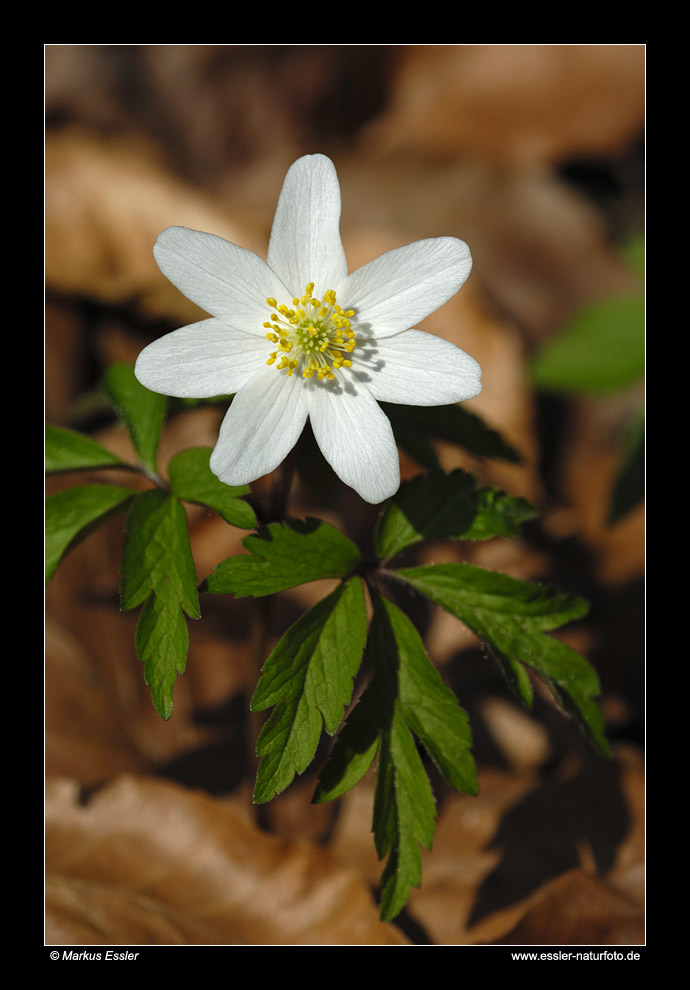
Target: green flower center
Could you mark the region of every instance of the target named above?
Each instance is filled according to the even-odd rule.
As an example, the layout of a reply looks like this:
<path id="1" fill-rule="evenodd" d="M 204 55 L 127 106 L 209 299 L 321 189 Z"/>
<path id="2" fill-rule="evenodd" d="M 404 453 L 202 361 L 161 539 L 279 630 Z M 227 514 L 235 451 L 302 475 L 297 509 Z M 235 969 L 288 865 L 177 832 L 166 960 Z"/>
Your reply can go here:
<path id="1" fill-rule="evenodd" d="M 272 311 L 270 322 L 265 322 L 263 326 L 271 332 L 266 333 L 266 339 L 279 346 L 270 355 L 267 364 L 276 366 L 276 370 L 285 371 L 289 377 L 298 369 L 304 378 L 317 377 L 319 381 L 335 380 L 335 372 L 344 367 L 351 367 L 352 361 L 347 357 L 356 347 L 355 335 L 350 323 L 354 310 L 344 311 L 336 301 L 335 290 L 327 289 L 321 301 L 313 296 L 315 283 L 311 282 L 306 286 L 304 296 L 292 300 L 293 309 L 284 304 L 278 305 L 275 298 L 269 297 L 266 301 Z"/>

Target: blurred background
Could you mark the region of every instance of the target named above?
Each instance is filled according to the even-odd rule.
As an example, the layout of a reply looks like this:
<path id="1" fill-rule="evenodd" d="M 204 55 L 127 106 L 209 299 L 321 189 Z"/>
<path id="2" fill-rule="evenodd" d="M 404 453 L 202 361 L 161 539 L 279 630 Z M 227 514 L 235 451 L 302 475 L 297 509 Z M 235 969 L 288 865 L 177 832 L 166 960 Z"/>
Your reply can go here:
<path id="1" fill-rule="evenodd" d="M 613 760 L 598 758 L 542 692 L 530 714 L 515 705 L 493 663 L 458 621 L 434 609 L 419 617 L 430 655 L 470 713 L 482 788 L 478 799 L 457 795 L 433 778 L 440 813 L 434 849 L 424 855 L 424 881 L 394 925 L 379 923 L 375 899 L 380 868 L 370 836 L 373 774 L 339 803 L 311 806 L 315 776 L 327 753 L 256 821 L 251 802 L 251 761 L 246 751 L 248 701 L 256 684 L 250 649 L 261 616 L 224 596 L 202 596 L 202 621 L 192 625 L 187 674 L 176 683 L 174 716 L 165 724 L 154 712 L 133 647 L 137 615 L 117 610 L 122 517 L 87 539 L 64 561 L 48 589 L 46 702 L 49 944 L 637 944 L 642 942 L 643 510 L 641 502 L 642 333 L 644 45 L 197 46 L 47 45 L 46 61 L 46 419 L 90 434 L 127 459 L 133 453 L 98 390 L 110 362 L 133 361 L 148 342 L 204 315 L 159 274 L 151 249 L 160 230 L 176 223 L 220 235 L 265 257 L 273 214 L 286 168 L 303 153 L 327 153 L 338 168 L 343 197 L 342 236 L 351 271 L 387 250 L 421 238 L 451 234 L 468 242 L 475 260 L 472 275 L 459 294 L 420 326 L 460 345 L 482 365 L 484 391 L 467 405 L 521 452 L 521 464 L 474 458 L 453 444 L 439 441 L 437 453 L 445 468 L 461 467 L 534 503 L 541 515 L 518 540 L 431 548 L 421 560 L 464 559 L 526 579 L 551 581 L 592 601 L 590 616 L 562 633 L 599 671 Z M 377 513 L 334 478 L 306 438 L 291 514 L 319 514 L 363 542 Z M 199 580 L 239 547 L 243 533 L 200 509 L 189 509 L 191 539 Z M 170 417 L 161 446 L 160 467 L 184 447 L 214 444 L 223 409 L 202 406 Z M 327 581 L 281 595 L 265 634 L 268 647 L 329 587 Z M 94 478 L 80 475 L 50 479 L 49 492 Z M 421 469 L 403 454 L 403 477 Z"/>

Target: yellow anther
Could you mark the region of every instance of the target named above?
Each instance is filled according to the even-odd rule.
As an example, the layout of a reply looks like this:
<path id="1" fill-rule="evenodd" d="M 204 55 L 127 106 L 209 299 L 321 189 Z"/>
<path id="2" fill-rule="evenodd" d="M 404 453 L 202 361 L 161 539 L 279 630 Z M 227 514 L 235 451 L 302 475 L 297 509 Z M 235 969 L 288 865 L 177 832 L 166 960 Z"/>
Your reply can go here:
<path id="1" fill-rule="evenodd" d="M 306 285 L 303 296 L 292 298 L 293 309 L 271 297 L 265 300 L 271 309 L 271 322 L 263 323 L 266 339 L 277 345 L 276 351 L 270 354 L 267 364 L 276 366 L 277 370 L 286 371 L 289 377 L 297 369 L 304 379 L 317 378 L 319 382 L 334 381 L 339 370 L 352 366 L 352 362 L 346 359 L 344 352 L 351 352 L 357 343 L 350 325 L 350 318 L 356 314 L 354 310 L 345 311 L 336 301 L 335 289 L 326 289 L 321 296 L 321 300 L 314 295 L 315 283 L 311 282 Z M 297 356 L 288 360 L 289 352 L 293 352 Z"/>

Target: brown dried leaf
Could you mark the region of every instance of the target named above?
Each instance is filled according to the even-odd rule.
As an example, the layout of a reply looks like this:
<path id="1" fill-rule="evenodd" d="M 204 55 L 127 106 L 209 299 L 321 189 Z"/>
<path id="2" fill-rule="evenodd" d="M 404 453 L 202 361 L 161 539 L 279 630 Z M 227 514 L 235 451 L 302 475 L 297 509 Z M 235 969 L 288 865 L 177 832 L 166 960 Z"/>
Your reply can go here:
<path id="1" fill-rule="evenodd" d="M 159 272 L 151 251 L 159 233 L 170 225 L 182 225 L 215 233 L 248 248 L 263 250 L 266 244 L 256 243 L 254 233 L 228 220 L 203 194 L 173 177 L 143 144 L 120 138 L 99 138 L 78 130 L 49 134 L 46 145 L 46 279 L 49 289 L 95 298 L 112 304 L 139 302 L 149 315 L 164 316 L 189 322 L 203 317 L 202 311 L 182 296 Z"/>
<path id="2" fill-rule="evenodd" d="M 644 121 L 644 45 L 414 45 L 402 49 L 389 110 L 371 127 L 370 141 L 378 149 L 410 152 L 428 156 L 468 154 L 515 161 L 554 161 L 575 155 L 605 154 L 620 148 L 638 136 Z"/>
<path id="3" fill-rule="evenodd" d="M 122 776 L 91 797 L 85 806 L 79 803 L 78 788 L 68 780 L 53 781 L 48 788 L 46 858 L 48 873 L 47 944 L 84 944 L 405 945 L 408 941 L 394 926 L 382 924 L 367 886 L 354 870 L 340 866 L 327 850 L 302 842 L 281 840 L 262 833 L 225 802 L 154 779 Z"/>
<path id="4" fill-rule="evenodd" d="M 120 709 L 92 658 L 87 655 L 77 639 L 50 619 L 46 625 L 46 697 L 45 701 L 46 737 L 46 770 L 49 776 L 69 774 L 84 784 L 92 784 L 120 771 L 145 771 L 151 767 L 130 735 Z"/>
<path id="5" fill-rule="evenodd" d="M 524 766 L 511 773 L 486 767 L 479 770 L 480 792 L 476 799 L 442 790 L 436 833 L 432 850 L 423 854 L 423 886 L 411 894 L 407 911 L 435 945 L 491 943 L 513 929 L 558 879 L 578 869 L 596 875 L 595 882 L 612 891 L 617 903 L 635 904 L 635 909 L 620 916 L 639 926 L 642 910 L 640 871 L 644 855 L 643 763 L 638 752 L 630 748 L 618 748 L 615 763 L 585 755 L 560 761 L 540 774 Z M 345 862 L 356 863 L 373 884 L 381 871 L 369 835 L 376 775 L 371 771 L 343 800 L 329 848 Z M 597 909 L 579 901 L 581 927 L 596 935 Z M 533 735 L 530 741 L 535 762 L 546 749 Z M 545 931 L 543 940 L 535 933 L 535 941 L 550 944 L 550 931 Z M 518 743 L 512 726 L 510 748 Z M 570 922 L 567 915 L 561 924 L 565 932 Z"/>
<path id="6" fill-rule="evenodd" d="M 475 261 L 469 283 L 459 292 L 458 300 L 475 292 L 474 306 L 487 308 L 487 301 L 506 325 L 514 324 L 529 340 L 538 340 L 559 330 L 578 307 L 609 293 L 630 289 L 636 283 L 611 247 L 610 238 L 600 215 L 547 169 L 540 167 L 487 166 L 473 161 L 367 160 L 361 156 L 337 163 L 343 190 L 343 238 L 352 270 L 382 252 L 382 242 L 393 248 L 422 237 L 457 236 L 468 243 Z M 365 251 L 367 237 L 371 247 Z"/>
<path id="7" fill-rule="evenodd" d="M 572 871 L 552 881 L 540 893 L 538 900 L 526 913 L 517 925 L 492 944 L 521 945 L 633 945 L 644 944 L 644 925 L 640 901 L 620 891 L 601 878 L 587 876 L 579 871 Z"/>

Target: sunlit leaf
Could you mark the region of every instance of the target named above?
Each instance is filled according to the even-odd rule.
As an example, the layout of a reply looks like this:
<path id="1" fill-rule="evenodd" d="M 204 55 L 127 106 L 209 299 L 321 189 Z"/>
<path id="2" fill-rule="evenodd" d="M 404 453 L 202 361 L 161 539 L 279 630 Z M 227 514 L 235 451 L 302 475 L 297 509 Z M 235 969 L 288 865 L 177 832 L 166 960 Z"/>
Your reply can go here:
<path id="1" fill-rule="evenodd" d="M 45 555 L 45 581 L 49 581 L 64 555 L 98 526 L 123 509 L 136 493 L 129 489 L 116 486 L 94 484 L 72 488 L 46 498 L 45 517 L 46 540 Z"/>
<path id="2" fill-rule="evenodd" d="M 181 451 L 171 460 L 168 470 L 171 489 L 178 498 L 207 506 L 219 514 L 227 522 L 243 529 L 253 529 L 256 525 L 256 516 L 251 506 L 240 497 L 251 491 L 247 485 L 233 487 L 225 484 L 214 475 L 209 466 L 212 448 L 200 447 Z"/>
<path id="3" fill-rule="evenodd" d="M 304 521 L 294 520 L 262 526 L 257 533 L 247 537 L 241 542 L 251 555 L 235 555 L 220 563 L 201 585 L 201 590 L 219 594 L 233 594 L 237 597 L 264 596 L 322 578 L 347 578 L 356 571 L 361 562 L 361 556 L 356 546 L 336 528 L 318 519 L 308 518 Z"/>
<path id="4" fill-rule="evenodd" d="M 644 373 L 644 300 L 637 297 L 621 297 L 601 300 L 580 311 L 562 333 L 548 342 L 535 356 L 532 363 L 533 378 L 538 387 L 552 391 L 606 393 L 617 390 L 641 380 Z"/>
<path id="5" fill-rule="evenodd" d="M 104 383 L 106 393 L 118 412 L 129 432 L 136 451 L 145 467 L 156 473 L 156 455 L 167 406 L 167 398 L 144 387 L 135 377 L 133 367 L 123 363 L 115 363 L 108 368 Z"/>
<path id="6" fill-rule="evenodd" d="M 466 715 L 426 655 L 422 641 L 409 619 L 392 603 L 377 595 L 374 599 L 374 611 L 368 647 L 374 663 L 374 676 L 339 736 L 330 759 L 321 774 L 314 801 L 321 802 L 342 795 L 368 771 L 378 750 L 378 768 L 373 827 L 378 858 L 389 857 L 381 878 L 381 918 L 387 921 L 396 916 L 406 904 L 410 889 L 421 884 L 420 845 L 430 849 L 434 833 L 436 808 L 430 784 L 413 736 L 417 737 L 451 786 L 473 795 L 477 791 L 476 769 L 470 752 L 471 738 Z"/>
<path id="7" fill-rule="evenodd" d="M 531 704 L 531 689 L 523 667 L 528 666 L 548 684 L 561 707 L 577 718 L 593 745 L 602 752 L 609 752 L 603 732 L 603 719 L 594 698 L 601 693 L 597 675 L 585 658 L 559 640 L 543 634 L 587 613 L 587 601 L 543 585 L 527 582 L 471 565 L 450 563 L 398 570 L 396 575 L 458 618 L 479 636 L 499 662 L 510 684 L 524 703 Z"/>
<path id="8" fill-rule="evenodd" d="M 184 672 L 188 647 L 188 633 L 183 611 L 191 618 L 199 618 L 200 614 L 196 584 L 196 575 L 190 547 L 185 511 L 177 499 L 158 488 L 144 493 L 136 499 L 127 517 L 121 581 L 121 607 L 125 611 L 144 604 L 137 628 L 136 645 L 139 658 L 145 665 L 145 679 L 150 688 L 155 708 L 164 719 L 169 718 L 173 705 L 173 688 L 177 675 Z"/>
<path id="9" fill-rule="evenodd" d="M 257 754 L 261 757 L 254 796 L 256 803 L 268 801 L 287 787 L 295 775 L 303 772 L 312 761 L 321 735 L 322 725 L 331 736 L 336 732 L 352 693 L 353 680 L 359 667 L 366 638 L 367 619 L 361 580 L 353 578 L 317 604 L 285 633 L 267 660 L 251 704 L 253 711 L 274 706 L 274 710 L 261 732 L 257 744 Z"/>
<path id="10" fill-rule="evenodd" d="M 46 424 L 45 433 L 45 469 L 47 473 L 118 466 L 122 465 L 121 460 L 94 440 L 80 433 L 64 428 Z"/>

